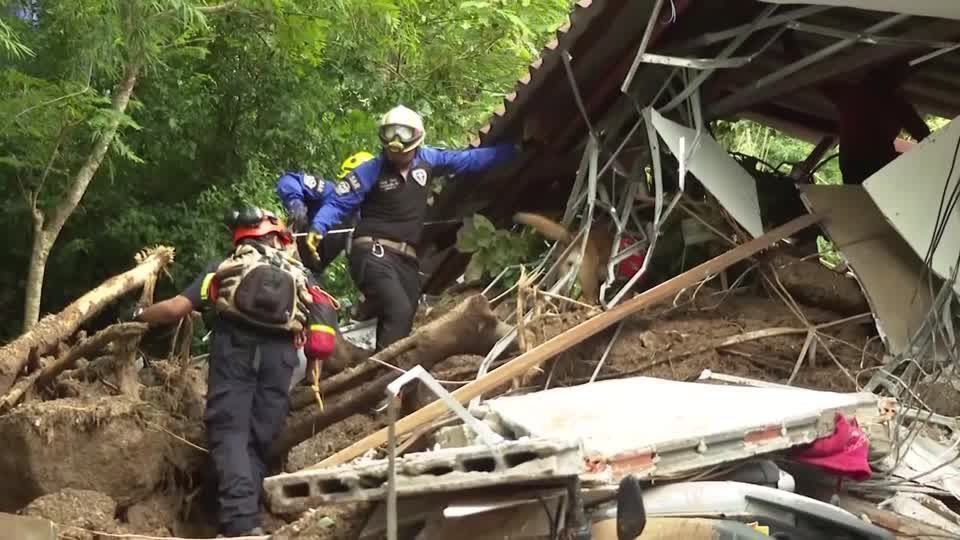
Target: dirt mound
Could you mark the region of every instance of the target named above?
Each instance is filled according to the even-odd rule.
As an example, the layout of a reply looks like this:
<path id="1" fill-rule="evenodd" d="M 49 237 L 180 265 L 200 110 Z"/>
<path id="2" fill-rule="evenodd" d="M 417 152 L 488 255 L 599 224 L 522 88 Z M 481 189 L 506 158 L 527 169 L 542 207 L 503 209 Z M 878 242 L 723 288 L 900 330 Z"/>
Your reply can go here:
<path id="1" fill-rule="evenodd" d="M 23 509 L 22 515 L 48 519 L 64 527 L 76 527 L 94 530 L 105 530 L 115 527 L 116 521 L 117 502 L 105 494 L 96 491 L 72 489 L 68 488 L 54 493 L 37 498 Z"/>
<path id="2" fill-rule="evenodd" d="M 61 531 L 60 538 L 75 540 L 94 540 L 101 537 L 93 531 L 111 534 L 124 534 L 128 532 L 116 519 L 118 505 L 114 499 L 100 492 L 67 488 L 55 493 L 39 497 L 22 510 L 23 515 L 47 519 L 57 524 Z"/>
<path id="3" fill-rule="evenodd" d="M 297 445 L 289 452 L 285 468 L 287 472 L 294 472 L 315 464 L 369 434 L 380 429 L 386 425 L 384 415 L 374 416 L 369 416 L 365 414 L 356 414 L 323 430 L 311 438 Z M 309 413 L 316 414 L 311 409 Z"/>
<path id="4" fill-rule="evenodd" d="M 636 375 L 652 376 L 678 380 L 693 380 L 704 370 L 783 383 L 789 378 L 804 344 L 806 332 L 799 332 L 747 340 L 735 345 L 719 346 L 723 341 L 750 333 L 775 328 L 802 328 L 799 319 L 780 301 L 754 296 L 728 296 L 721 302 L 702 301 L 701 306 L 642 314 L 627 319 L 599 374 L 600 379 Z M 856 387 L 837 362 L 852 376 L 862 369 L 876 364 L 880 350 L 875 342 L 865 351 L 870 331 L 866 325 L 851 323 L 832 327 L 821 332 L 837 363 L 820 345 L 816 351 L 817 364 L 810 366 L 806 361 L 794 382 L 797 386 L 834 391 L 854 391 Z M 591 376 L 610 341 L 614 330 L 608 330 L 564 354 L 534 379 L 534 385 L 543 385 L 550 370 L 555 369 L 553 384 L 565 385 L 582 383 Z M 527 330 L 531 344 L 541 343 L 578 323 L 583 317 L 582 313 L 574 312 L 545 319 Z M 814 325 L 839 319 L 835 313 L 815 308 L 803 308 L 804 316 Z"/>
<path id="5" fill-rule="evenodd" d="M 161 494 L 155 494 L 146 500 L 135 504 L 126 509 L 123 516 L 123 521 L 130 530 L 137 531 L 142 534 L 147 534 L 155 536 L 168 536 L 178 519 L 178 514 L 181 498 L 173 495 Z"/>
<path id="6" fill-rule="evenodd" d="M 367 519 L 372 509 L 372 504 L 346 504 L 319 508 L 306 512 L 300 519 L 278 530 L 271 536 L 271 540 L 293 540 L 297 539 L 324 540 L 354 540 L 360 536 Z"/>
<path id="7" fill-rule="evenodd" d="M 184 370 L 181 365 L 167 360 L 151 362 L 150 367 L 143 370 L 140 376 L 141 380 L 148 386 L 143 392 L 143 398 L 159 407 L 170 414 L 197 423 L 202 422 L 206 404 L 207 382 L 206 363 L 199 367 L 192 366 Z"/>
<path id="8" fill-rule="evenodd" d="M 161 431 L 145 429 L 149 414 L 143 403 L 121 396 L 91 400 L 67 399 L 27 404 L 0 418 L 0 439 L 6 443 L 0 458 L 0 475 L 7 487 L 0 494 L 0 511 L 15 511 L 37 497 L 67 488 L 79 488 L 101 492 L 124 504 L 145 498 L 161 482 L 167 467 L 164 457 L 170 442 Z"/>

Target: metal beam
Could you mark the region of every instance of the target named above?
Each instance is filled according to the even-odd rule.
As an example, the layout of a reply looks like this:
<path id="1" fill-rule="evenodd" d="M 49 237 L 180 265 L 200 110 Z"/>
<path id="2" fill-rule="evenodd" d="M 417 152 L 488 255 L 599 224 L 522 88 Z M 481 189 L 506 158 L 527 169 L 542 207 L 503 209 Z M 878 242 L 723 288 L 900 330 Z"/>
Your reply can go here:
<path id="1" fill-rule="evenodd" d="M 927 47 L 935 49 L 957 47 L 956 43 L 945 41 L 934 41 L 923 39 L 909 39 L 897 37 L 872 35 L 868 33 L 858 33 L 820 25 L 798 22 L 791 22 L 785 26 L 790 30 L 842 39 L 853 38 L 862 43 L 912 47 Z"/>
<path id="2" fill-rule="evenodd" d="M 783 79 L 805 68 L 851 47 L 858 43 L 863 34 L 871 34 L 883 31 L 909 19 L 909 15 L 898 14 L 887 18 L 869 27 L 861 34 L 856 34 L 831 45 L 806 57 L 791 63 L 781 69 L 762 78 L 754 83 L 754 88 L 761 88 Z"/>
<path id="3" fill-rule="evenodd" d="M 793 76 L 784 78 L 780 72 L 777 79 L 764 84 L 756 83 L 738 93 L 716 102 L 708 110 L 708 120 L 729 116 L 758 104 L 805 87 L 813 86 L 825 81 L 853 72 L 865 67 L 889 61 L 905 54 L 905 50 L 901 48 L 872 47 L 864 50 L 859 50 L 811 65 L 805 69 L 791 69 Z M 899 37 L 910 39 L 947 40 L 960 36 L 960 26 L 956 21 L 936 20 L 925 26 L 915 25 Z"/>
<path id="4" fill-rule="evenodd" d="M 830 7 L 810 6 L 767 18 L 757 23 L 751 22 L 722 31 L 705 34 L 697 38 L 678 44 L 677 49 L 682 50 L 710 45 L 740 36 L 745 31 L 755 31 L 775 26 L 826 11 Z"/>
<path id="5" fill-rule="evenodd" d="M 621 92 L 627 92 L 637 70 L 638 69 L 653 33 L 653 31 L 658 21 L 659 14 L 662 8 L 663 0 L 657 0 L 653 8 L 640 44 L 634 60 L 621 86 Z"/>

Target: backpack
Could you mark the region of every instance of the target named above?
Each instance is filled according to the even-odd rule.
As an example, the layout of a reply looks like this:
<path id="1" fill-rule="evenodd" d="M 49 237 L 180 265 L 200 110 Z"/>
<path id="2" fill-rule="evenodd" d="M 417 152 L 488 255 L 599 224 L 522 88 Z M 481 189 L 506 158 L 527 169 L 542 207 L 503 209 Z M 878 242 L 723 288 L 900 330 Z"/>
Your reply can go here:
<path id="1" fill-rule="evenodd" d="M 233 254 L 219 265 L 214 274 L 217 287 L 215 306 L 217 313 L 225 318 L 243 322 L 264 330 L 283 332 L 300 333 L 307 325 L 307 316 L 312 299 L 308 289 L 306 271 L 302 264 L 276 249 L 258 244 L 242 244 L 236 248 Z"/>

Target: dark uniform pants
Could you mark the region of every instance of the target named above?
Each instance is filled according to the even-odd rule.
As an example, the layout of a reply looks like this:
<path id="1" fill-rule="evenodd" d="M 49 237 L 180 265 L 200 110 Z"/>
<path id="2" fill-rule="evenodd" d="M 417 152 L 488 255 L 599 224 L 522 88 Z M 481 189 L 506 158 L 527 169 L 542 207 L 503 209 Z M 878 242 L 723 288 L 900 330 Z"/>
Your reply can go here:
<path id="1" fill-rule="evenodd" d="M 419 297 L 419 261 L 415 258 L 403 255 L 385 248 L 375 254 L 369 245 L 353 246 L 350 261 L 350 271 L 355 284 L 364 296 L 364 302 L 371 315 L 378 318 L 376 351 L 379 351 L 410 334 L 417 308 Z"/>
<path id="2" fill-rule="evenodd" d="M 219 328 L 214 334 L 209 367 L 207 404 L 205 419 L 209 452 L 217 474 L 218 486 L 219 518 L 222 534 L 237 535 L 260 525 L 259 506 L 262 483 L 267 471 L 266 462 L 271 444 L 284 425 L 288 409 L 288 389 L 294 367 L 298 364 L 298 358 L 291 338 L 270 337 L 234 330 Z"/>

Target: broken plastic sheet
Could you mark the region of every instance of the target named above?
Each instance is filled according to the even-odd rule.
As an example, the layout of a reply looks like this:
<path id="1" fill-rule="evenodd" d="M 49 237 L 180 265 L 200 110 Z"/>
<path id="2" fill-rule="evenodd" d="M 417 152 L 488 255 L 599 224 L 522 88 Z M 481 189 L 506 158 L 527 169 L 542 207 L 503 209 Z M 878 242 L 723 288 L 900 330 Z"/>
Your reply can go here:
<path id="1" fill-rule="evenodd" d="M 877 396 L 868 393 L 846 394 L 791 388 L 758 388 L 681 382 L 645 377 L 635 377 L 551 390 L 519 396 L 494 399 L 486 403 L 494 421 L 499 421 L 516 436 L 544 437 L 580 440 L 588 460 L 606 462 L 613 477 L 627 471 L 649 476 L 690 470 L 808 443 L 834 433 L 834 415 L 838 412 L 851 416 L 863 408 L 877 409 Z M 652 464 L 636 458 L 653 448 Z"/>
<path id="2" fill-rule="evenodd" d="M 788 4 L 793 5 L 804 4 L 854 8 L 867 10 L 932 17 L 960 19 L 960 3 L 955 0 L 912 0 L 908 2 L 903 0 L 762 0 L 765 2 L 779 4 Z"/>
<path id="3" fill-rule="evenodd" d="M 873 313 L 887 349 L 894 355 L 907 352 L 911 339 L 922 326 L 933 304 L 933 297 L 925 284 L 923 262 L 887 220 L 862 186 L 842 186 L 810 185 L 800 187 L 803 201 L 811 211 L 824 216 L 822 227 L 855 273 Z"/>
<path id="4" fill-rule="evenodd" d="M 960 135 L 960 123 L 954 119 L 947 126 L 932 134 L 910 151 L 897 158 L 864 182 L 864 188 L 885 216 L 921 259 L 925 257 L 933 239 L 942 198 L 948 200 L 960 177 L 960 164 L 954 168 L 954 162 L 960 160 L 956 152 Z M 949 216 L 941 238 L 932 258 L 932 270 L 945 279 L 949 279 L 960 255 L 960 205 Z M 954 283 L 954 290 L 960 293 L 960 283 Z M 947 183 L 948 174 L 952 171 L 953 175 Z M 948 206 L 948 202 L 943 202 L 944 211 Z M 943 196 L 946 182 L 946 197 Z"/>
<path id="5" fill-rule="evenodd" d="M 683 126 L 660 115 L 656 110 L 652 110 L 652 122 L 657 132 L 675 156 L 680 156 L 682 150 L 680 140 L 685 139 L 688 154 L 687 167 L 745 230 L 755 238 L 764 234 L 755 181 L 720 145 L 705 132 L 698 134 L 696 130 Z M 696 140 L 696 146 L 692 146 Z"/>

